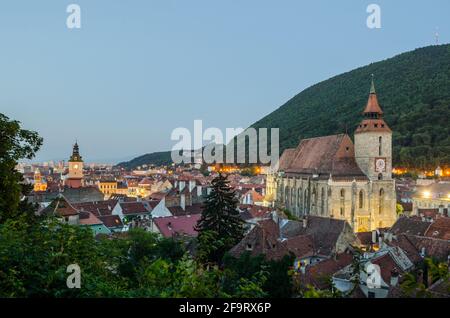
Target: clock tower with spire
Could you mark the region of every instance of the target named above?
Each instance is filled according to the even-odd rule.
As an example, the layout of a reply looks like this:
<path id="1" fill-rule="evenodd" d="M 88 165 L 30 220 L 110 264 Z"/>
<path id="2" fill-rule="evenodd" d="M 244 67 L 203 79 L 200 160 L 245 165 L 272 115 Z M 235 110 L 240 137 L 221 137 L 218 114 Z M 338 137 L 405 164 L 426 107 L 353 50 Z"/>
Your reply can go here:
<path id="1" fill-rule="evenodd" d="M 79 153 L 79 147 L 77 143 L 78 142 L 76 142 L 73 147 L 73 151 L 71 156 L 69 160 L 69 170 L 68 177 L 66 181 L 66 186 L 70 187 L 71 188 L 77 188 L 82 187 L 83 183 L 83 162 L 82 158 Z"/>
<path id="2" fill-rule="evenodd" d="M 392 132 L 386 123 L 383 118 L 383 112 L 378 102 L 374 82 L 372 77 L 372 83 L 368 101 L 364 113 L 364 118 L 357 128 L 354 135 L 355 141 L 355 158 L 360 168 L 370 180 L 392 180 Z"/>

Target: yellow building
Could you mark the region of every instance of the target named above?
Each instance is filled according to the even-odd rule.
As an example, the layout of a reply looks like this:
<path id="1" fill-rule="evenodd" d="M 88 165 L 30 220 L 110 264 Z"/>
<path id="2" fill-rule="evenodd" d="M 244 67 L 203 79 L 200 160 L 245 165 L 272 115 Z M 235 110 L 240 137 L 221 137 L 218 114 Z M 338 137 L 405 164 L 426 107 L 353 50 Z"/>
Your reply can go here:
<path id="1" fill-rule="evenodd" d="M 36 169 L 35 173 L 34 174 L 34 191 L 37 192 L 42 191 L 46 191 L 47 189 L 47 183 L 43 179 L 39 169 Z"/>
<path id="2" fill-rule="evenodd" d="M 438 210 L 450 209 L 450 183 L 446 182 L 438 182 L 425 186 L 418 186 L 412 198 L 413 204 L 413 211 L 414 215 L 419 215 L 418 211 L 421 209 L 440 209 Z"/>
<path id="3" fill-rule="evenodd" d="M 100 180 L 102 181 L 98 181 L 98 187 L 101 192 L 105 195 L 109 195 L 116 194 L 118 185 L 117 181 L 113 180 Z"/>

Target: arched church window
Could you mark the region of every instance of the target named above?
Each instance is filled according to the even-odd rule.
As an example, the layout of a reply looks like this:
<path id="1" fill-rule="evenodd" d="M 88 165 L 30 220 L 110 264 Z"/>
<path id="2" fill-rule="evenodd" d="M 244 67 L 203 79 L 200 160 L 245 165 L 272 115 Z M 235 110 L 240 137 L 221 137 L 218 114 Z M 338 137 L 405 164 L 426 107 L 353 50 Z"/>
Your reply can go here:
<path id="1" fill-rule="evenodd" d="M 378 180 L 382 180 L 383 178 L 383 177 L 382 173 L 379 173 L 378 176 Z"/>
<path id="2" fill-rule="evenodd" d="M 359 207 L 361 210 L 364 206 L 364 194 L 363 190 L 360 190 L 359 195 Z"/>
<path id="3" fill-rule="evenodd" d="M 323 215 L 325 211 L 325 191 L 323 187 L 321 190 L 321 214 Z"/>
<path id="4" fill-rule="evenodd" d="M 379 139 L 379 156 L 383 155 L 382 154 L 382 136 L 380 136 Z"/>
<path id="5" fill-rule="evenodd" d="M 345 191 L 346 190 L 342 189 L 340 191 L 340 215 L 343 216 L 345 215 Z"/>
<path id="6" fill-rule="evenodd" d="M 298 196 L 297 198 L 298 202 L 298 206 L 301 210 L 302 208 L 302 190 L 300 187 L 298 190 Z"/>
<path id="7" fill-rule="evenodd" d="M 385 194 L 384 193 L 384 189 L 380 189 L 379 194 L 379 214 L 383 214 L 384 210 L 384 198 Z"/>
<path id="8" fill-rule="evenodd" d="M 305 189 L 304 192 L 304 196 L 303 200 L 304 204 L 303 203 L 304 208 L 304 212 L 307 213 L 309 212 L 309 208 L 308 203 L 309 205 L 308 199 L 309 201 L 308 194 L 308 189 Z"/>
<path id="9" fill-rule="evenodd" d="M 285 189 L 285 200 L 284 200 L 286 205 L 289 205 L 289 200 L 290 190 L 288 186 L 286 186 Z"/>

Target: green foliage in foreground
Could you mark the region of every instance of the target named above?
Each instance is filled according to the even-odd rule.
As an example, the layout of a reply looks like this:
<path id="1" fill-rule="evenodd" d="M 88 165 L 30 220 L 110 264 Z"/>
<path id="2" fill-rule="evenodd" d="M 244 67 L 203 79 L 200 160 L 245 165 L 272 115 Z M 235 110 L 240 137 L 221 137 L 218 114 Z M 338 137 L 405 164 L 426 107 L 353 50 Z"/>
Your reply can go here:
<path id="1" fill-rule="evenodd" d="M 41 146 L 43 141 L 41 137 L 35 132 L 27 130 L 21 128 L 20 122 L 10 119 L 6 116 L 0 113 L 0 224 L 4 223 L 6 220 L 19 217 L 21 215 L 31 215 L 27 212 L 33 211 L 33 207 L 26 201 L 21 201 L 20 198 L 32 189 L 30 187 L 22 183 L 23 178 L 22 174 L 15 170 L 18 160 L 24 158 L 31 159 Z"/>
<path id="2" fill-rule="evenodd" d="M 278 295 L 289 296 L 291 280 L 287 268 L 288 261 L 280 262 L 266 262 L 262 257 L 254 259 L 247 256 L 244 260 L 229 258 L 224 266 L 207 266 L 188 256 L 183 243 L 138 229 L 130 231 L 128 235 L 118 238 L 101 237 L 96 239 L 88 228 L 62 224 L 53 219 L 47 219 L 31 226 L 21 220 L 10 220 L 0 226 L 0 297 L 198 297 L 202 298 L 219 297 L 262 297 Z M 66 282 L 69 275 L 66 271 L 69 264 L 78 264 L 81 269 L 81 288 L 68 289 Z M 250 261 L 253 266 L 242 266 Z"/>

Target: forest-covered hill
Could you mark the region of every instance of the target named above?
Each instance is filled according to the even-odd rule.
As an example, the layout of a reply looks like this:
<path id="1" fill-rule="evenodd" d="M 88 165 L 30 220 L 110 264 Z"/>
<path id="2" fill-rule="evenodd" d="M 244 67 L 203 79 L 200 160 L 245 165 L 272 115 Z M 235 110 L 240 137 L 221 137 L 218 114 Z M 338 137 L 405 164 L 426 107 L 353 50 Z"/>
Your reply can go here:
<path id="1" fill-rule="evenodd" d="M 276 127 L 280 129 L 280 154 L 284 149 L 297 146 L 299 139 L 333 134 L 347 131 L 352 137 L 355 128 L 362 118 L 362 112 L 366 104 L 370 87 L 371 74 L 374 74 L 378 99 L 385 113 L 385 120 L 393 131 L 394 165 L 421 168 L 433 168 L 437 165 L 450 165 L 450 44 L 437 46 L 431 46 L 404 53 L 389 59 L 371 64 L 334 77 L 307 88 L 273 112 L 251 126 L 257 128 L 271 128 Z M 122 167 L 132 168 L 144 164 L 160 164 L 166 160 L 170 161 L 170 152 L 145 155 L 126 163 L 120 163 Z"/>
<path id="2" fill-rule="evenodd" d="M 395 166 L 421 167 L 434 167 L 439 164 L 450 165 L 450 44 L 449 45 L 431 46 L 404 53 L 389 59 L 362 67 L 319 83 L 301 92 L 278 109 L 251 126 L 254 127 L 280 127 L 280 150 L 297 146 L 299 139 L 333 134 L 347 131 L 351 135 L 362 118 L 361 113 L 366 105 L 369 91 L 371 74 L 375 75 L 376 88 L 379 102 L 384 111 L 386 121 L 393 131 L 394 161 Z"/>

